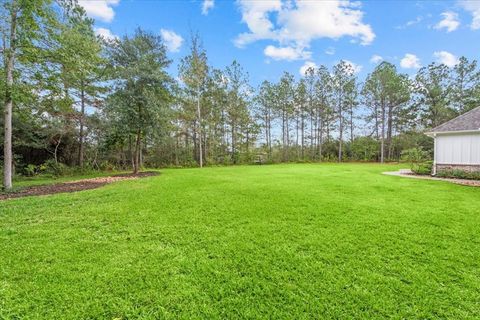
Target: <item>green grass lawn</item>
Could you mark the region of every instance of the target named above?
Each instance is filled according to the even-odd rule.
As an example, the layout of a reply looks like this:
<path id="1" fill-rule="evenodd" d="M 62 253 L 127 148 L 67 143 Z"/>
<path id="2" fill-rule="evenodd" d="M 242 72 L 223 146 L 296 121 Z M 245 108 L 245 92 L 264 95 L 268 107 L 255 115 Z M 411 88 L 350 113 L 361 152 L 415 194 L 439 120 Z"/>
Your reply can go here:
<path id="1" fill-rule="evenodd" d="M 428 181 L 381 175 L 382 171 L 394 171 L 400 166 L 352 164 L 301 164 L 285 165 L 163 170 L 160 176 L 112 184 L 102 188 L 77 193 L 9 200 L 0 203 L 0 318 L 85 319 L 234 318 L 344 318 L 473 319 L 480 316 L 480 189 L 435 181 Z"/>

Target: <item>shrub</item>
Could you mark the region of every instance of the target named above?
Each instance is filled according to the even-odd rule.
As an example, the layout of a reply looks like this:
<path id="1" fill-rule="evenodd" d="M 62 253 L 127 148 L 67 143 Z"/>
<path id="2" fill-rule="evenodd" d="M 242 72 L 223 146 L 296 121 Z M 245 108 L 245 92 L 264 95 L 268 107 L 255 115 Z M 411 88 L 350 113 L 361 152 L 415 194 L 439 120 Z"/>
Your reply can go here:
<path id="1" fill-rule="evenodd" d="M 480 180 L 480 172 L 471 172 L 455 169 L 453 170 L 442 170 L 438 172 L 437 172 L 436 176 L 446 178 L 466 179 L 475 180 Z"/>
<path id="2" fill-rule="evenodd" d="M 38 172 L 38 167 L 36 165 L 32 164 L 29 164 L 23 168 L 22 173 L 24 176 L 31 177 L 37 174 Z"/>
<path id="3" fill-rule="evenodd" d="M 421 175 L 431 175 L 432 173 L 433 163 L 434 162 L 429 160 L 422 163 L 420 163 L 414 166 L 415 167 L 411 170 L 415 173 Z"/>
<path id="4" fill-rule="evenodd" d="M 117 170 L 116 165 L 107 160 L 104 160 L 98 164 L 98 168 L 102 171 L 113 171 Z"/>
<path id="5" fill-rule="evenodd" d="M 54 177 L 58 177 L 63 176 L 69 173 L 69 169 L 66 165 L 59 162 L 55 162 L 53 159 L 49 159 L 40 166 L 40 170 L 46 174 L 50 174 Z"/>
<path id="6" fill-rule="evenodd" d="M 410 168 L 414 173 L 422 175 L 430 175 L 432 171 L 433 161 L 431 161 L 429 153 L 421 148 L 413 148 L 402 151 L 402 159 L 410 164 Z"/>

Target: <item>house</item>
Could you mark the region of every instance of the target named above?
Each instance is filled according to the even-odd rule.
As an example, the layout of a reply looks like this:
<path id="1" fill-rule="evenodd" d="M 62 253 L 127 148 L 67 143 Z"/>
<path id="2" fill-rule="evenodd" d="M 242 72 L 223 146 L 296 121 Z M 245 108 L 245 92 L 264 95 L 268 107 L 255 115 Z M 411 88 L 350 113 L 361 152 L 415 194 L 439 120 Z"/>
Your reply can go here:
<path id="1" fill-rule="evenodd" d="M 433 129 L 426 134 L 434 138 L 434 153 L 433 174 L 443 170 L 451 170 L 476 171 L 480 172 L 480 106 L 470 111 L 439 126 Z"/>

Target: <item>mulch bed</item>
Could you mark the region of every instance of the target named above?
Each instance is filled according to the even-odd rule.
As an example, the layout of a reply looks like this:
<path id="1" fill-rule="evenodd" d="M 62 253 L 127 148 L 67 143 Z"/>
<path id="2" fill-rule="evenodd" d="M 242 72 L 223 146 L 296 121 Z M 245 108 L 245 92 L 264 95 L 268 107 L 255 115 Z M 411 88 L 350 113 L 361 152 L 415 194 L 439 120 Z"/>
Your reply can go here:
<path id="1" fill-rule="evenodd" d="M 158 172 L 149 171 L 147 172 L 141 172 L 137 174 L 129 173 L 131 174 L 121 174 L 105 177 L 100 177 L 67 182 L 54 184 L 25 187 L 17 192 L 5 193 L 0 194 L 0 201 L 13 198 L 17 198 L 29 196 L 36 196 L 60 193 L 68 193 L 92 189 L 98 188 L 114 182 L 126 180 L 130 180 L 158 175 Z"/>

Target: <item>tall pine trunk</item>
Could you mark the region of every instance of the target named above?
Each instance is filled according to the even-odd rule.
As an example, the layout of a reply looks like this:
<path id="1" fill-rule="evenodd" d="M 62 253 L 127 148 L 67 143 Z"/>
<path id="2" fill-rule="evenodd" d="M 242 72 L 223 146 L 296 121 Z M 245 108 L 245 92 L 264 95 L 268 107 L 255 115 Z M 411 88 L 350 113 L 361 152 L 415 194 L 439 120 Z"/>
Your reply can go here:
<path id="1" fill-rule="evenodd" d="M 270 159 L 272 156 L 272 144 L 271 127 L 271 112 L 269 108 L 268 113 L 268 147 Z"/>
<path id="2" fill-rule="evenodd" d="M 299 120 L 298 116 L 295 117 L 296 135 L 296 146 L 295 144 L 296 154 L 297 160 L 298 160 L 300 156 L 299 151 L 299 139 L 300 127 Z"/>
<path id="3" fill-rule="evenodd" d="M 315 157 L 315 147 L 314 138 L 315 134 L 314 123 L 316 123 L 314 118 L 314 114 L 316 114 L 312 111 L 310 111 L 310 150 L 311 156 L 310 154 L 312 161 Z M 311 108 L 310 110 L 312 110 Z"/>
<path id="4" fill-rule="evenodd" d="M 84 164 L 84 129 L 85 107 L 85 95 L 84 84 L 82 80 L 81 85 L 81 92 L 80 96 L 81 100 L 81 112 L 80 119 L 79 140 L 79 148 L 78 161 L 78 165 L 83 168 Z"/>
<path id="5" fill-rule="evenodd" d="M 305 119 L 303 109 L 303 105 L 301 108 L 302 112 L 301 110 L 301 156 L 302 160 L 305 160 L 304 150 L 305 140 L 305 134 L 304 136 L 305 130 Z"/>
<path id="6" fill-rule="evenodd" d="M 141 131 L 142 130 L 138 129 L 136 135 L 136 139 L 134 155 L 134 159 L 133 164 L 134 164 L 133 169 L 133 173 L 136 174 L 139 172 L 140 165 L 140 161 L 141 143 Z"/>
<path id="7" fill-rule="evenodd" d="M 231 124 L 231 149 L 232 147 L 231 154 L 233 164 L 236 164 L 237 160 L 236 159 L 236 138 L 235 127 L 236 125 L 234 121 Z"/>
<path id="8" fill-rule="evenodd" d="M 287 144 L 286 151 L 286 160 L 287 162 L 290 161 L 289 154 L 289 149 L 290 143 L 289 139 L 290 135 L 289 124 L 288 109 L 286 112 L 286 125 L 285 123 L 286 129 L 286 146 Z"/>
<path id="9" fill-rule="evenodd" d="M 200 89 L 198 89 L 197 94 L 197 110 L 198 124 L 198 128 L 199 148 L 199 163 L 201 169 L 203 166 L 203 155 L 202 136 L 202 123 L 201 119 L 200 100 Z"/>
<path id="10" fill-rule="evenodd" d="M 4 52 L 6 79 L 4 114 L 4 175 L 3 184 L 5 189 L 8 190 L 12 188 L 13 159 L 12 148 L 12 124 L 13 102 L 13 87 L 14 83 L 13 76 L 15 57 L 16 43 L 17 13 L 14 8 L 14 4 L 12 4 L 10 39 L 10 47 Z"/>
<path id="11" fill-rule="evenodd" d="M 385 145 L 385 106 L 383 102 L 382 103 L 382 108 L 381 131 L 381 163 L 384 163 Z"/>
<path id="12" fill-rule="evenodd" d="M 318 143 L 319 159 L 320 163 L 323 159 L 321 158 L 323 157 L 322 153 L 323 135 L 323 124 L 322 117 L 319 121 L 319 143 Z"/>
<path id="13" fill-rule="evenodd" d="M 340 99 L 339 107 L 338 112 L 339 110 L 339 146 L 338 161 L 341 162 L 342 162 L 343 150 L 342 151 L 343 145 L 343 122 L 342 103 L 342 99 Z"/>
<path id="14" fill-rule="evenodd" d="M 387 127 L 387 142 L 388 148 L 387 159 L 391 159 L 392 157 L 392 143 L 393 123 L 393 110 L 392 106 L 389 106 L 387 116 L 388 116 Z"/>

